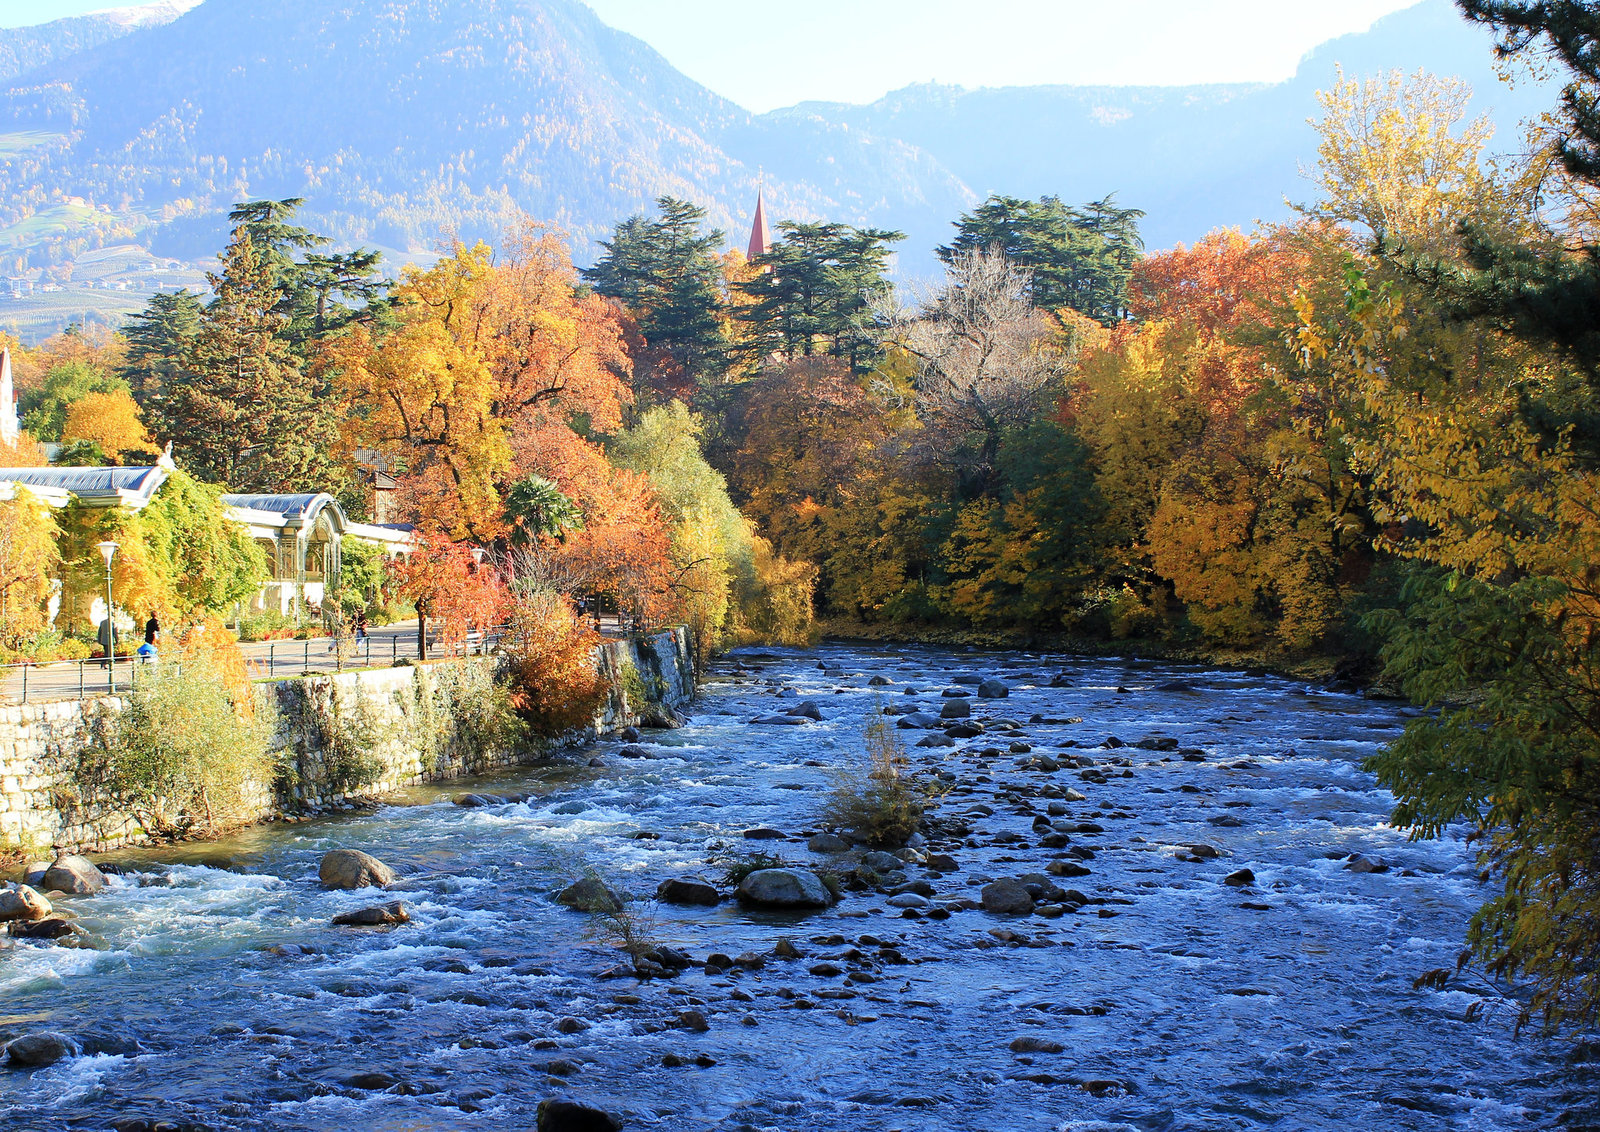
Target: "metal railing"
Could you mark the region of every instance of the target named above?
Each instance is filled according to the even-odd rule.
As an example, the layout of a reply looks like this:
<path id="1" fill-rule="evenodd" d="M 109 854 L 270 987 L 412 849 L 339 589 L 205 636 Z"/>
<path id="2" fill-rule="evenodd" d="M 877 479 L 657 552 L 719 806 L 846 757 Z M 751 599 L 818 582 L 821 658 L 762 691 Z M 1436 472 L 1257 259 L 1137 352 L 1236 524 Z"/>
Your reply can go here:
<path id="1" fill-rule="evenodd" d="M 252 679 L 272 680 L 392 665 L 401 660 L 420 660 L 415 629 L 355 639 L 344 637 L 345 648 L 336 647 L 332 637 L 241 643 L 248 673 Z M 118 653 L 113 668 L 105 658 L 0 665 L 0 702 L 25 703 L 40 700 L 62 700 L 112 694 L 129 690 L 163 661 Z M 447 642 L 430 632 L 426 653 L 429 660 L 490 654 L 504 637 L 504 626 L 470 633 L 462 640 Z"/>

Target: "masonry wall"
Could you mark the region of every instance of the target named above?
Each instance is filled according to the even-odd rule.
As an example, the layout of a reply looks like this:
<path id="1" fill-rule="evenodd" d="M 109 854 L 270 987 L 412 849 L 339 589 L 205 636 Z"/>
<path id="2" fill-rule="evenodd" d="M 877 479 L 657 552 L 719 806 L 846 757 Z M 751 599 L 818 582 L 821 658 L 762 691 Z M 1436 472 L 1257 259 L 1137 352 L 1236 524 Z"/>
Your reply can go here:
<path id="1" fill-rule="evenodd" d="M 477 748 L 448 741 L 458 723 L 451 711 L 470 712 L 475 688 L 501 677 L 501 660 L 487 657 L 276 681 L 256 685 L 257 706 L 277 722 L 272 745 L 279 762 L 296 767 L 290 798 L 278 799 L 268 783 L 249 783 L 254 821 L 281 817 L 281 808 L 305 810 L 344 801 L 348 753 L 330 739 L 329 715 L 345 720 L 344 740 L 357 733 L 372 741 L 362 755 L 376 762 L 376 780 L 366 778 L 351 794 L 380 795 L 427 782 L 445 780 L 538 759 L 549 747 Z M 102 852 L 146 840 L 138 821 L 129 814 L 79 792 L 77 771 L 95 718 L 124 709 L 123 696 L 0 706 L 0 849 L 43 858 L 62 852 Z M 659 723 L 658 715 L 688 702 L 694 695 L 694 670 L 686 632 L 680 628 L 640 638 L 606 641 L 595 660 L 612 691 L 592 725 L 562 739 L 567 746 L 637 723 Z"/>

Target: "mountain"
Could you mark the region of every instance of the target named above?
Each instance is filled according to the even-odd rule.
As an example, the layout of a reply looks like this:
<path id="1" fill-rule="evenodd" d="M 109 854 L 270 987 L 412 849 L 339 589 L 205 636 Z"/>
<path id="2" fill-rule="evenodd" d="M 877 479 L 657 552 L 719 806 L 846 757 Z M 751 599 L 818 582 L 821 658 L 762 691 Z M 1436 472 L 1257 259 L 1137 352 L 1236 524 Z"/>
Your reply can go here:
<path id="1" fill-rule="evenodd" d="M 241 198 L 305 196 L 307 222 L 345 245 L 379 246 L 397 260 L 425 258 L 445 233 L 491 238 L 521 211 L 568 229 L 583 262 L 617 221 L 665 193 L 698 200 L 741 247 L 758 179 L 764 179 L 770 216 L 880 225 L 905 230 L 901 274 L 928 274 L 955 217 L 991 192 L 1086 201 L 1115 193 L 1122 204 L 1144 209 L 1149 247 L 1194 240 L 1211 228 L 1286 217 L 1285 199 L 1310 195 L 1298 172 L 1315 158 L 1315 94 L 1337 75 L 1423 68 L 1470 79 L 1514 148 L 1516 120 L 1554 105 L 1553 88 L 1531 83 L 1508 89 L 1495 78 L 1488 34 L 1462 21 L 1449 0 L 1428 0 L 1315 50 L 1287 83 L 1177 87 L 910 87 L 865 106 L 813 103 L 755 116 L 684 76 L 644 42 L 604 25 L 581 0 L 174 0 L 0 34 L 0 182 L 0 275 L 12 281 L 0 294 L 0 322 L 36 337 L 70 320 L 107 319 L 143 305 L 150 288 L 184 285 L 224 242 L 226 208 Z"/>
<path id="2" fill-rule="evenodd" d="M 1500 146 L 1515 151 L 1519 122 L 1555 106 L 1558 84 L 1528 81 L 1509 86 L 1496 74 L 1490 34 L 1463 20 L 1450 0 L 1429 0 L 1379 20 L 1369 31 L 1329 41 L 1307 56 L 1290 80 L 1277 84 L 1164 87 L 1036 86 L 971 90 L 934 84 L 908 87 L 867 106 L 808 102 L 768 117 L 842 125 L 863 133 L 896 137 L 917 147 L 982 197 L 994 191 L 1029 197 L 1051 192 L 1076 203 L 1115 193 L 1122 204 L 1145 209 L 1144 234 L 1152 249 L 1192 241 L 1211 228 L 1285 219 L 1291 214 L 1284 197 L 1303 202 L 1312 194 L 1299 172 L 1316 161 L 1316 137 L 1308 121 L 1320 113 L 1315 93 L 1334 84 L 1341 66 L 1347 77 L 1422 70 L 1465 78 L 1474 87 L 1473 113 L 1491 113 Z"/>
<path id="3" fill-rule="evenodd" d="M 0 29 L 0 82 L 10 82 L 27 72 L 105 43 L 141 28 L 171 22 L 202 0 L 161 0 L 144 6 L 114 9 L 66 18 L 31 27 Z"/>
<path id="4" fill-rule="evenodd" d="M 705 201 L 723 226 L 741 225 L 765 165 L 770 206 L 782 215 L 826 215 L 862 222 L 946 218 L 972 200 L 964 186 L 911 147 L 819 122 L 788 125 L 761 121 L 678 73 L 643 42 L 605 26 L 578 0 L 280 0 L 270 5 L 209 0 L 168 24 L 138 30 L 32 70 L 0 101 L 0 115 L 34 141 L 0 177 L 0 200 L 14 225 L 64 195 L 110 208 L 160 254 L 189 259 L 219 247 L 222 209 L 243 196 L 306 196 L 312 221 L 341 240 L 422 252 L 450 228 L 469 236 L 493 234 L 522 209 L 588 240 L 664 192 Z"/>

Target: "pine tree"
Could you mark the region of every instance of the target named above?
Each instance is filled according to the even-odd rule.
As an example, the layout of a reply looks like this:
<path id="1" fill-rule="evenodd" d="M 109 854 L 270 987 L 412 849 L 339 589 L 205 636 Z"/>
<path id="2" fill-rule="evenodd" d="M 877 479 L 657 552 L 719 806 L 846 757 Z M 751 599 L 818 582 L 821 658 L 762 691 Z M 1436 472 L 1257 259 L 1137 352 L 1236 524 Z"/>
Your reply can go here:
<path id="1" fill-rule="evenodd" d="M 757 360 L 777 354 L 789 359 L 825 354 L 845 362 L 857 374 L 868 372 L 882 357 L 881 332 L 872 313 L 873 302 L 889 289 L 885 274 L 891 243 L 904 239 L 904 233 L 836 224 L 784 222 L 778 226 L 784 235 L 767 254 L 751 262 L 759 272 L 747 282 L 735 285 L 753 301 L 736 314 L 748 327 L 746 350 Z"/>
<path id="2" fill-rule="evenodd" d="M 648 356 L 637 360 L 636 376 L 659 392 L 685 395 L 699 385 L 718 379 L 728 367 L 728 342 L 723 330 L 724 303 L 720 288 L 721 268 L 715 252 L 725 238 L 721 230 L 702 231 L 705 208 L 665 195 L 656 201 L 661 218 L 652 220 L 638 214 L 618 225 L 612 240 L 600 242 L 606 253 L 582 276 L 599 294 L 618 300 L 629 310 L 647 344 Z"/>
<path id="3" fill-rule="evenodd" d="M 941 258 L 951 264 L 962 254 L 997 249 L 1011 262 L 1031 272 L 1031 295 L 1034 305 L 1050 311 L 1068 307 L 1108 325 L 1127 317 L 1127 289 L 1134 264 L 1139 260 L 1144 246 L 1137 227 L 1143 211 L 1117 207 L 1112 196 L 1076 209 L 1049 195 L 1036 201 L 996 194 L 956 222 L 957 238 L 937 251 Z"/>
<path id="4" fill-rule="evenodd" d="M 217 296 L 205 310 L 186 365 L 169 380 L 161 406 L 161 424 L 183 462 L 201 478 L 239 491 L 320 490 L 335 431 L 329 414 L 281 335 L 287 319 L 278 309 L 279 294 L 271 264 L 259 254 L 246 227 L 241 224 L 223 255 L 220 271 L 207 276 Z"/>

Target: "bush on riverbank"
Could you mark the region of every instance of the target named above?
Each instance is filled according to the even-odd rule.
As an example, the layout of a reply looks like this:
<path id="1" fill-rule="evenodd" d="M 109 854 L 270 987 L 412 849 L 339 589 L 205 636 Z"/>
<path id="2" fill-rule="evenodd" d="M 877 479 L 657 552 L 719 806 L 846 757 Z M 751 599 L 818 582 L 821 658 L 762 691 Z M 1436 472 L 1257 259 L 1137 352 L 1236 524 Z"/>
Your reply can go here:
<path id="1" fill-rule="evenodd" d="M 149 835 L 165 837 L 215 832 L 243 821 L 253 812 L 252 791 L 262 789 L 272 776 L 269 722 L 250 713 L 248 689 L 239 697 L 237 674 L 212 650 L 193 646 L 179 649 L 181 663 L 169 661 L 142 674 L 122 713 L 101 716 L 95 723 L 93 740 L 82 761 L 79 780 L 90 794 L 103 794 L 134 815 Z"/>
<path id="2" fill-rule="evenodd" d="M 537 734 L 552 737 L 591 722 L 610 690 L 593 663 L 593 652 L 602 638 L 582 621 L 569 598 L 550 589 L 538 588 L 517 596 L 503 645 L 511 659 L 511 704 Z"/>

